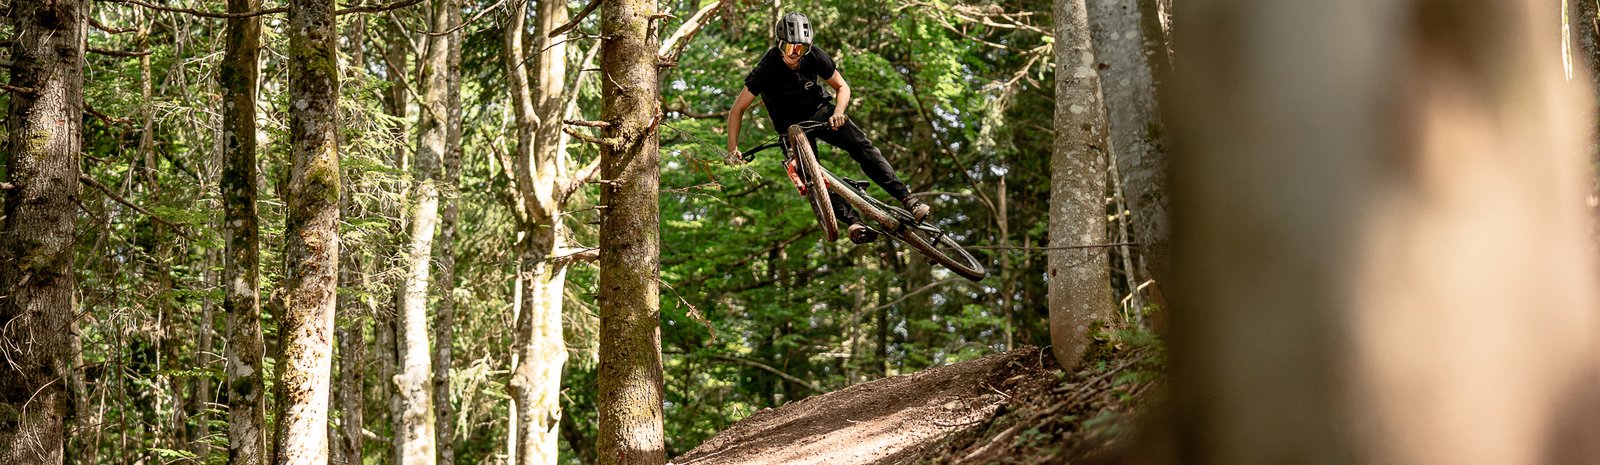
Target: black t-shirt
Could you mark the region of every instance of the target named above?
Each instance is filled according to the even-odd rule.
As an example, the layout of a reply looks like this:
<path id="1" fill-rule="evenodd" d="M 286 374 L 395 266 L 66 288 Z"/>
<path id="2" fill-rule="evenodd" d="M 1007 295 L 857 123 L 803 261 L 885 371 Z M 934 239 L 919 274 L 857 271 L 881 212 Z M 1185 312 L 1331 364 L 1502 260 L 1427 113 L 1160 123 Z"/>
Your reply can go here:
<path id="1" fill-rule="evenodd" d="M 779 51 L 775 47 L 768 50 L 757 65 L 745 78 L 745 87 L 753 94 L 762 97 L 775 129 L 781 132 L 790 125 L 808 120 L 821 105 L 832 102 L 832 95 L 825 89 L 826 83 L 817 81 L 829 79 L 836 71 L 835 63 L 829 55 L 820 48 L 812 47 L 808 53 L 801 57 L 798 69 L 791 69 L 785 64 Z"/>

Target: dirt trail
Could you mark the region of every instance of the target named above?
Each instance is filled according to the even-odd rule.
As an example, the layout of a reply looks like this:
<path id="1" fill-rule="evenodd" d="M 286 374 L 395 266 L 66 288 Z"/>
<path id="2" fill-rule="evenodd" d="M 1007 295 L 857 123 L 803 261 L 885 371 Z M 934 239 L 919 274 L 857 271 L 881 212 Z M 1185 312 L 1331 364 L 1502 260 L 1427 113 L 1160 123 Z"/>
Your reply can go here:
<path id="1" fill-rule="evenodd" d="M 703 444 L 670 462 L 679 465 L 791 465 L 826 464 L 830 465 L 914 463 L 939 450 L 949 437 L 986 424 L 1015 388 L 1041 378 L 1054 376 L 1054 362 L 1037 348 L 1024 348 L 975 360 L 866 383 L 759 412 L 735 424 Z"/>

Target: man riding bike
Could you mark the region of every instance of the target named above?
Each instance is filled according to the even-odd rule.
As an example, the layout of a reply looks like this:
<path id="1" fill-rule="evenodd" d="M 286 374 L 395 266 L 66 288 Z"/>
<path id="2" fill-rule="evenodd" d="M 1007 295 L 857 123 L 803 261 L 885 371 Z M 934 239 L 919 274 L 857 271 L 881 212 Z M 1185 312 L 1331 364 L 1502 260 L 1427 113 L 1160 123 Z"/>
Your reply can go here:
<path id="1" fill-rule="evenodd" d="M 741 165 L 744 161 L 737 145 L 743 115 L 757 96 L 762 96 L 774 130 L 781 133 L 791 125 L 804 122 L 825 122 L 830 128 L 815 132 L 810 140 L 812 151 L 816 152 L 816 139 L 820 139 L 850 154 L 870 179 L 902 203 L 918 222 L 922 221 L 931 213 L 928 205 L 911 196 L 905 184 L 898 179 L 893 168 L 857 125 L 844 116 L 851 96 L 850 87 L 838 71 L 830 55 L 812 45 L 812 26 L 804 15 L 793 11 L 783 16 L 776 26 L 776 43 L 745 78 L 743 87 L 728 115 L 728 163 Z M 853 243 L 863 244 L 875 241 L 878 233 L 862 224 L 856 212 L 838 195 L 830 192 L 831 203 L 836 216 L 848 225 L 848 236 Z M 817 83 L 822 80 L 837 94 L 833 97 Z"/>

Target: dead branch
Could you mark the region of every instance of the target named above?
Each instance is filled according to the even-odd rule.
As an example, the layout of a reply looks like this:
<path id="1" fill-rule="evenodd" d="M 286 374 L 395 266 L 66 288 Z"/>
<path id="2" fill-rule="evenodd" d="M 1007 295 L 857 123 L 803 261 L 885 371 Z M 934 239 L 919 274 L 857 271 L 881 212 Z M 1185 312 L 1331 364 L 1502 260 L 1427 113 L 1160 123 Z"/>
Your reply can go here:
<path id="1" fill-rule="evenodd" d="M 37 88 L 21 87 L 0 83 L 0 89 L 14 93 L 28 95 L 32 95 L 37 93 Z"/>
<path id="2" fill-rule="evenodd" d="M 611 123 L 604 121 L 590 121 L 582 120 L 568 119 L 563 121 L 566 125 L 586 127 L 605 128 L 612 127 Z"/>
<path id="3" fill-rule="evenodd" d="M 619 145 L 619 141 L 615 138 L 597 138 L 583 133 L 576 130 L 571 127 L 563 127 L 562 130 L 573 137 L 587 143 L 593 144 L 605 149 L 611 149 Z"/>
<path id="4" fill-rule="evenodd" d="M 91 16 L 89 20 L 90 25 L 100 30 L 109 34 L 120 34 L 134 32 L 138 29 L 132 27 L 124 29 L 120 29 L 111 27 L 99 22 L 98 20 Z"/>
<path id="5" fill-rule="evenodd" d="M 191 239 L 188 235 L 184 233 L 181 224 L 169 221 L 130 201 L 115 193 L 105 186 L 86 174 L 80 173 L 79 180 L 83 183 L 95 188 L 114 200 L 143 214 L 155 221 L 173 228 L 174 232 L 187 239 Z"/>
<path id="6" fill-rule="evenodd" d="M 186 8 L 167 7 L 156 5 L 139 0 L 100 0 L 115 3 L 128 3 L 154 10 L 187 14 L 201 17 L 227 19 L 239 19 L 271 14 L 288 12 L 288 7 L 277 7 L 248 12 L 234 13 L 218 13 Z M 422 0 L 401 0 L 387 4 L 381 5 L 352 7 L 336 10 L 335 15 L 341 15 L 355 13 L 367 13 L 382 12 L 407 7 L 418 4 Z"/>
<path id="7" fill-rule="evenodd" d="M 1039 247 L 1011 246 L 976 246 L 966 247 L 967 249 L 976 250 L 1029 250 L 1036 251 L 1059 250 L 1070 250 L 1100 248 L 1127 246 L 1139 246 L 1142 244 L 1135 242 L 1121 242 L 1116 243 L 1067 246 Z"/>
<path id="8" fill-rule="evenodd" d="M 140 57 L 149 55 L 153 52 L 149 50 L 139 51 L 126 51 L 90 47 L 86 48 L 87 52 L 101 55 L 119 57 Z"/>
<path id="9" fill-rule="evenodd" d="M 656 278 L 657 282 L 672 292 L 689 310 L 687 313 L 690 317 L 703 325 L 707 330 L 710 337 L 709 342 L 715 342 L 717 335 L 715 329 L 709 321 L 699 309 L 691 303 L 686 300 L 674 287 L 662 280 L 657 276 Z"/>
<path id="10" fill-rule="evenodd" d="M 583 185 L 592 181 L 595 177 L 599 175 L 601 158 L 597 156 L 581 169 L 572 175 L 571 179 L 566 182 L 561 191 L 563 199 L 568 198 L 574 193 Z"/>
<path id="11" fill-rule="evenodd" d="M 721 11 L 727 0 L 721 0 L 717 2 L 709 4 L 702 8 L 693 15 L 670 36 L 661 45 L 658 52 L 662 62 L 676 64 L 681 53 L 688 43 L 709 21 L 715 17 L 717 11 Z"/>
<path id="12" fill-rule="evenodd" d="M 500 0 L 493 5 L 479 12 L 472 17 L 448 30 L 440 32 L 434 32 L 422 31 L 424 35 L 437 37 L 452 34 L 463 29 L 467 26 L 472 24 L 479 20 L 488 13 L 499 8 L 505 4 L 505 0 Z"/>
<path id="13" fill-rule="evenodd" d="M 407 7 L 418 4 L 422 0 L 402 0 L 382 5 L 353 7 L 337 10 L 335 14 L 340 15 L 355 13 L 367 13 L 384 12 Z"/>
<path id="14" fill-rule="evenodd" d="M 86 103 L 84 108 L 87 113 L 111 125 L 131 126 L 132 122 L 131 118 L 113 118 L 99 111 L 92 106 Z"/>
<path id="15" fill-rule="evenodd" d="M 576 27 L 604 1 L 602 0 L 591 0 L 587 6 L 576 15 L 567 23 L 555 29 L 546 36 L 550 38 L 553 38 L 566 32 Z"/>
<path id="16" fill-rule="evenodd" d="M 763 370 L 778 376 L 783 379 L 818 393 L 826 392 L 820 388 L 792 375 L 790 375 L 768 365 L 758 362 L 729 356 L 719 355 L 714 355 L 710 357 L 717 360 L 741 364 Z"/>
<path id="17" fill-rule="evenodd" d="M 269 14 L 284 13 L 288 11 L 288 7 L 279 7 L 239 13 L 218 13 L 185 8 L 169 7 L 157 5 L 138 0 L 100 0 L 115 3 L 127 3 L 158 11 L 162 11 L 187 14 L 195 16 L 210 18 L 233 19 L 247 18 Z"/>

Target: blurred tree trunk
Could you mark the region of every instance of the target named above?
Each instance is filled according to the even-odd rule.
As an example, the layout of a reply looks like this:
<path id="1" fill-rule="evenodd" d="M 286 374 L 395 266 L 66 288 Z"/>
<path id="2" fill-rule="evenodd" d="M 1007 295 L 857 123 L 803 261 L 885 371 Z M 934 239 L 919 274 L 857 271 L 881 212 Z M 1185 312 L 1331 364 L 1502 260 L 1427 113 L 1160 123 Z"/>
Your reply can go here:
<path id="1" fill-rule="evenodd" d="M 1158 22 L 1145 17 L 1158 14 L 1154 0 L 1089 0 L 1088 4 L 1092 38 L 1096 56 L 1105 66 L 1100 72 L 1105 111 L 1109 122 L 1109 146 L 1128 209 L 1133 215 L 1128 227 L 1134 241 L 1139 243 L 1144 270 L 1129 269 L 1130 290 L 1139 286 L 1137 275 L 1142 272 L 1156 278 L 1157 283 L 1150 288 L 1156 304 L 1161 306 L 1159 287 L 1166 282 L 1170 260 L 1170 230 L 1166 192 L 1166 161 L 1155 76 L 1164 54 L 1165 41 Z"/>
<path id="2" fill-rule="evenodd" d="M 656 126 L 660 118 L 657 73 L 658 40 L 651 16 L 657 14 L 656 2 L 643 0 L 611 0 L 601 8 L 601 35 L 611 39 L 603 42 L 601 71 L 614 79 L 602 79 L 602 120 L 610 124 L 602 130 L 602 175 L 601 204 L 607 206 L 600 216 L 600 269 L 598 297 L 600 311 L 599 420 L 598 447 L 601 464 L 658 465 L 665 463 L 663 424 L 663 376 L 660 346 L 658 275 L 659 271 L 659 165 Z"/>
<path id="3" fill-rule="evenodd" d="M 431 464 L 437 459 L 433 378 L 433 352 L 429 344 L 427 313 L 434 240 L 438 219 L 439 188 L 438 183 L 440 166 L 447 150 L 448 114 L 448 61 L 450 38 L 449 34 L 430 35 L 424 40 L 421 83 L 422 93 L 418 117 L 418 137 L 411 192 L 404 297 L 399 311 L 402 373 L 396 379 L 402 407 L 399 429 L 396 439 L 400 452 L 399 463 L 414 464 Z M 434 34 L 449 30 L 449 0 L 431 1 L 430 21 Z"/>
<path id="4" fill-rule="evenodd" d="M 65 422 L 71 410 L 71 396 L 62 380 L 74 371 L 71 349 L 77 336 L 71 330 L 76 310 L 76 279 L 71 269 L 76 225 L 82 139 L 84 42 L 89 3 L 75 0 L 46 0 L 11 3 L 8 14 L 15 33 L 11 48 L 9 114 L 6 121 L 9 140 L 6 181 L 13 187 L 5 193 L 5 216 L 0 226 L 0 297 L 0 357 L 7 361 L 0 365 L 0 408 L 7 418 L 0 422 L 0 462 L 26 464 L 61 464 L 64 458 Z"/>
<path id="5" fill-rule="evenodd" d="M 227 316 L 226 385 L 223 394 L 229 412 L 228 463 L 236 465 L 253 465 L 266 463 L 264 353 L 259 294 L 259 222 L 257 210 L 256 93 L 259 70 L 260 18 L 227 19 L 227 39 L 224 59 L 220 72 L 225 122 L 221 187 L 224 219 L 223 309 Z M 238 13 L 259 10 L 260 0 L 228 0 L 228 12 Z"/>
<path id="6" fill-rule="evenodd" d="M 397 317 L 404 295 L 404 286 L 400 280 L 389 277 L 393 293 L 381 317 L 376 318 L 375 325 L 379 371 L 376 386 L 381 397 L 378 402 L 379 412 L 387 417 L 372 422 L 375 426 L 382 425 L 388 434 L 388 443 L 381 461 L 385 463 L 398 463 L 401 453 L 395 438 L 399 436 L 399 426 L 402 413 L 401 399 L 393 387 L 393 381 L 400 373 L 400 349 Z M 383 58 L 388 85 L 384 111 L 392 118 L 391 135 L 396 140 L 405 140 L 409 134 L 406 122 L 407 109 L 410 104 L 410 85 L 406 77 L 410 71 L 409 60 L 410 39 L 392 17 L 383 26 L 383 36 L 386 40 Z M 409 146 L 401 143 L 394 145 L 390 160 L 390 168 L 399 172 L 407 172 L 410 168 Z M 404 202 L 389 201 L 384 204 L 384 215 L 391 219 L 390 230 L 398 230 L 404 227 Z M 395 187 L 399 194 L 403 195 L 404 189 L 403 185 Z M 389 244 L 397 249 L 403 246 L 397 241 Z M 386 249 L 385 255 L 393 254 L 393 249 Z"/>
<path id="7" fill-rule="evenodd" d="M 448 0 L 444 2 L 448 30 L 453 30 L 448 36 L 448 50 L 446 60 L 446 116 L 445 155 L 442 165 L 441 189 L 444 196 L 436 249 L 439 272 L 436 284 L 439 297 L 435 320 L 433 374 L 438 460 L 438 465 L 455 465 L 454 442 L 456 427 L 456 411 L 452 403 L 450 378 L 454 343 L 456 270 L 455 248 L 459 211 L 462 146 L 461 62 L 462 33 L 456 29 L 462 22 L 460 0 Z"/>
<path id="8" fill-rule="evenodd" d="M 515 157 L 515 177 L 525 231 L 519 249 L 519 271 L 523 287 L 514 340 L 514 362 L 511 385 L 517 431 L 516 460 L 517 465 L 557 464 L 560 432 L 560 376 L 567 357 L 562 328 L 563 292 L 566 272 L 562 262 L 552 259 L 563 244 L 560 211 L 567 195 L 565 156 L 560 122 L 564 113 L 566 44 L 563 38 L 548 38 L 548 32 L 568 21 L 566 4 L 559 2 L 540 2 L 531 45 L 526 40 L 526 5 L 515 5 L 506 32 L 506 55 L 511 101 L 516 116 L 517 138 Z M 523 58 L 530 49 L 536 54 L 530 59 Z"/>
<path id="9" fill-rule="evenodd" d="M 1173 181 L 1177 276 L 1172 320 L 1172 386 L 1179 440 L 1171 462 L 1188 464 L 1369 463 L 1522 465 L 1600 463 L 1600 385 L 1595 264 L 1586 232 L 1584 155 L 1594 112 L 1585 88 L 1563 82 L 1554 3 L 1541 0 L 1350 2 L 1259 0 L 1178 2 L 1184 73 L 1175 75 Z"/>
<path id="10" fill-rule="evenodd" d="M 1055 42 L 1056 70 L 1055 149 L 1052 158 L 1049 233 L 1051 247 L 1092 245 L 1106 243 L 1107 118 L 1101 100 L 1101 90 L 1090 35 L 1085 0 L 1055 0 Z M 1097 324 L 1109 324 L 1114 313 L 1113 299 L 1110 287 L 1108 250 L 1100 247 L 1050 250 L 1048 268 L 1050 327 L 1052 348 L 1059 364 L 1066 370 L 1076 366 L 1090 342 L 1090 334 Z"/>
<path id="11" fill-rule="evenodd" d="M 338 228 L 340 184 L 337 131 L 337 102 L 339 89 L 334 4 L 332 0 L 292 0 L 289 6 L 290 66 L 290 175 L 286 204 L 284 314 L 280 332 L 283 343 L 283 358 L 279 360 L 279 382 L 286 393 L 280 404 L 277 464 L 323 464 L 328 462 L 327 428 L 333 331 L 339 250 Z"/>

